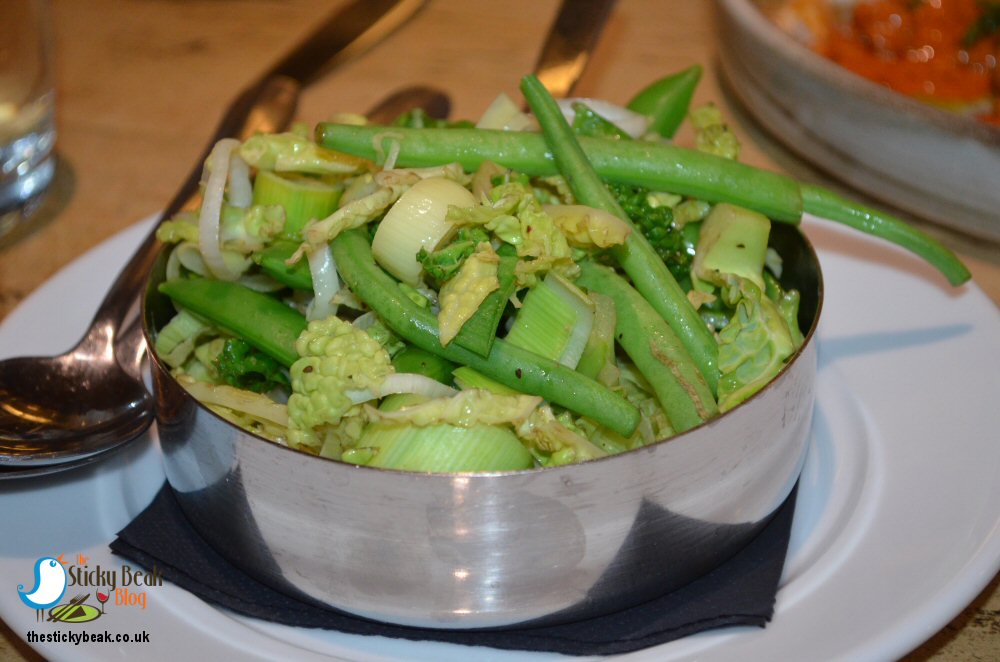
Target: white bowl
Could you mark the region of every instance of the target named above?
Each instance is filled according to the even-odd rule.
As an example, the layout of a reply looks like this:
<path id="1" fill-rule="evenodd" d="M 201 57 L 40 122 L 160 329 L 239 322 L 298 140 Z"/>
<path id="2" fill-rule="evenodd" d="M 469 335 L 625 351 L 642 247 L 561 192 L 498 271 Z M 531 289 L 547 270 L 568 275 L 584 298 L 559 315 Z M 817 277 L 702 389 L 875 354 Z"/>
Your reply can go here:
<path id="1" fill-rule="evenodd" d="M 765 129 L 792 151 L 862 192 L 914 215 L 981 238 L 1000 242 L 1000 128 L 930 106 L 867 80 L 818 55 L 773 24 L 752 0 L 716 0 L 720 35 L 720 64 L 725 82 Z"/>

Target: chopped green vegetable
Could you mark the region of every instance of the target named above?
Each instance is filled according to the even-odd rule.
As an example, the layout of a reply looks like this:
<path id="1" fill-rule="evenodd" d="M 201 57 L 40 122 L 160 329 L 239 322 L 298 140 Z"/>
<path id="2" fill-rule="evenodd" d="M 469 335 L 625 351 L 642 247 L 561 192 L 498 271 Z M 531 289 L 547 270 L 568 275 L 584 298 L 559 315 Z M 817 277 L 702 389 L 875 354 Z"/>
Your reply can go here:
<path id="1" fill-rule="evenodd" d="M 454 239 L 446 245 L 429 253 L 422 245 L 416 257 L 423 268 L 423 273 L 439 286 L 451 279 L 458 271 L 466 259 L 473 254 L 480 243 L 489 241 L 488 233 L 477 227 L 462 227 L 458 231 Z"/>
<path id="2" fill-rule="evenodd" d="M 279 172 L 307 173 L 317 175 L 340 175 L 355 174 L 370 168 L 370 162 L 341 152 L 327 149 L 315 143 L 307 137 L 289 132 L 276 134 L 255 134 L 244 141 L 239 149 L 240 156 L 251 166 L 258 169 Z"/>
<path id="3" fill-rule="evenodd" d="M 225 340 L 221 351 L 214 361 L 221 380 L 230 386 L 258 393 L 266 393 L 276 388 L 289 386 L 289 380 L 282 367 L 275 359 L 254 348 L 244 340 L 237 338 L 230 338 Z"/>
<path id="4" fill-rule="evenodd" d="M 597 292 L 590 292 L 588 296 L 593 305 L 593 324 L 582 354 L 575 368 L 582 374 L 595 379 L 604 384 L 611 385 L 617 382 L 617 370 L 615 366 L 615 337 L 616 313 L 613 299 Z"/>
<path id="5" fill-rule="evenodd" d="M 616 339 L 651 386 L 675 431 L 682 432 L 696 426 L 717 414 L 718 410 L 712 391 L 672 330 L 641 295 L 610 268 L 592 263 L 584 263 L 579 283 L 583 286 L 611 298 L 614 302 L 617 315 L 615 334 Z"/>
<path id="6" fill-rule="evenodd" d="M 199 231 L 196 217 L 190 214 L 180 214 L 170 219 L 165 220 L 156 228 L 156 236 L 159 241 L 168 244 L 172 244 L 184 242 L 189 242 L 197 244 L 199 240 Z"/>
<path id="7" fill-rule="evenodd" d="M 730 284 L 722 289 L 724 301 L 736 310 L 729 323 L 719 332 L 720 354 L 719 409 L 724 413 L 757 392 L 777 374 L 797 347 L 785 318 L 775 304 L 751 280 L 732 276 Z"/>
<path id="8" fill-rule="evenodd" d="M 646 187 L 612 183 L 607 186 L 634 225 L 646 238 L 656 253 L 679 283 L 689 282 L 690 267 L 694 252 L 693 246 L 687 239 L 681 226 L 675 225 L 673 208 L 665 205 L 654 204 L 655 198 L 652 192 Z"/>
<path id="9" fill-rule="evenodd" d="M 382 409 L 370 413 L 375 420 L 409 424 L 420 427 L 434 425 L 443 423 L 468 428 L 484 425 L 517 425 L 523 422 L 537 407 L 541 401 L 539 397 L 517 393 L 509 395 L 480 390 L 463 390 L 451 397 L 429 399 L 423 402 L 391 411 Z"/>
<path id="10" fill-rule="evenodd" d="M 487 296 L 468 320 L 463 324 L 461 329 L 454 339 L 454 343 L 479 355 L 485 357 L 489 355 L 504 311 L 509 301 L 514 294 L 517 287 L 516 268 L 519 263 L 516 255 L 511 254 L 508 246 L 502 246 L 497 251 L 499 258 L 496 275 L 498 287 Z"/>
<path id="11" fill-rule="evenodd" d="M 159 332 L 156 337 L 153 348 L 157 355 L 172 368 L 178 368 L 186 362 L 194 350 L 196 345 L 204 336 L 212 331 L 212 326 L 202 318 L 185 309 L 181 309 Z"/>
<path id="12" fill-rule="evenodd" d="M 499 289 L 498 271 L 500 259 L 489 242 L 483 242 L 478 246 L 476 251 L 465 260 L 455 277 L 447 281 L 439 291 L 440 310 L 438 314 L 438 323 L 441 343 L 444 347 L 455 338 L 468 320 L 472 318 L 490 294 Z"/>
<path id="13" fill-rule="evenodd" d="M 412 373 L 424 375 L 444 384 L 451 385 L 452 381 L 452 371 L 456 369 L 456 365 L 432 353 L 414 346 L 406 346 L 392 357 L 392 364 L 397 373 Z"/>
<path id="14" fill-rule="evenodd" d="M 770 221 L 765 216 L 733 205 L 719 204 L 712 211 L 703 223 L 691 270 L 692 276 L 718 286 L 726 285 L 730 274 L 752 281 L 759 288 L 764 289 L 763 273 L 770 229 Z"/>
<path id="15" fill-rule="evenodd" d="M 516 430 L 518 437 L 526 442 L 541 466 L 557 466 L 581 462 L 606 456 L 607 452 L 592 442 L 576 427 L 568 416 L 556 416 L 549 406 L 543 406 L 535 409 L 531 414 Z"/>
<path id="16" fill-rule="evenodd" d="M 375 258 L 383 268 L 400 280 L 411 285 L 417 285 L 420 281 L 422 266 L 418 259 L 420 250 L 433 251 L 449 236 L 454 227 L 445 220 L 451 208 L 469 208 L 475 206 L 477 202 L 471 193 L 461 184 L 445 177 L 430 177 L 419 181 L 400 195 L 381 221 L 372 241 L 372 248 Z"/>
<path id="17" fill-rule="evenodd" d="M 734 133 L 730 130 L 717 106 L 710 103 L 690 111 L 690 115 L 692 123 L 695 129 L 695 142 L 697 150 L 727 159 L 735 160 L 739 157 L 740 144 Z"/>
<path id="18" fill-rule="evenodd" d="M 296 340 L 307 324 L 304 316 L 276 298 L 253 290 L 234 282 L 197 278 L 167 281 L 159 285 L 159 291 L 175 301 L 180 306 L 188 309 L 206 319 L 233 335 L 242 338 L 252 345 L 288 367 L 299 357 L 295 347 Z"/>
<path id="19" fill-rule="evenodd" d="M 247 208 L 240 208 L 224 204 L 221 213 L 220 238 L 222 249 L 246 255 L 264 249 L 268 244 L 282 233 L 285 227 L 285 212 L 283 207 L 272 205 L 253 205 Z"/>
<path id="20" fill-rule="evenodd" d="M 630 138 L 627 133 L 597 113 L 585 103 L 577 101 L 572 103 L 574 114 L 572 129 L 580 135 L 605 138 L 617 140 Z"/>
<path id="21" fill-rule="evenodd" d="M 686 116 L 696 88 L 702 74 L 702 66 L 694 65 L 686 69 L 658 80 L 641 90 L 627 105 L 628 109 L 647 116 L 651 119 L 650 130 L 666 138 L 672 138 Z"/>
<path id="22" fill-rule="evenodd" d="M 454 343 L 442 348 L 434 315 L 414 304 L 402 294 L 396 282 L 375 264 L 365 235 L 353 229 L 337 237 L 332 243 L 332 249 L 344 279 L 356 294 L 381 316 L 388 326 L 411 343 L 460 364 L 466 365 L 499 382 L 520 392 L 539 395 L 551 402 L 575 411 L 626 435 L 631 435 L 639 421 L 638 410 L 621 397 L 599 384 L 568 368 L 496 339 L 488 357 L 483 357 Z"/>
<path id="23" fill-rule="evenodd" d="M 507 342 L 563 364 L 571 368 L 576 368 L 590 335 L 594 317 L 594 304 L 586 294 L 556 273 L 550 273 L 526 294 L 512 326 L 506 337 Z"/>
<path id="24" fill-rule="evenodd" d="M 299 244 L 286 240 L 278 240 L 253 255 L 254 262 L 259 265 L 263 271 L 280 283 L 292 288 L 305 291 L 312 291 L 313 284 L 308 262 L 304 260 L 299 260 L 293 263 L 288 263 L 295 253 Z"/>

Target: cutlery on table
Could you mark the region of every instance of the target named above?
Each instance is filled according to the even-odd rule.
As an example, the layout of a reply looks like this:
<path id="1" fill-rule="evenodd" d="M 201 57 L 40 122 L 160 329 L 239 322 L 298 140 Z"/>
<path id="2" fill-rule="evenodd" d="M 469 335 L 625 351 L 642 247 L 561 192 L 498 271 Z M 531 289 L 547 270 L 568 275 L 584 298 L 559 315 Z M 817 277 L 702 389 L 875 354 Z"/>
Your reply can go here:
<path id="1" fill-rule="evenodd" d="M 136 374 L 144 346 L 137 318 L 138 294 L 160 246 L 152 230 L 109 288 L 82 340 L 70 351 L 57 357 L 21 357 L 0 361 L 0 480 L 48 472 L 90 460 L 141 435 L 152 422 L 152 398 Z M 244 137 L 258 131 L 277 131 L 287 127 L 294 113 L 299 89 L 327 68 L 365 50 L 397 28 L 423 5 L 425 0 L 355 0 L 332 16 L 233 101 L 203 155 L 160 219 L 171 217 L 197 193 L 204 159 L 217 140 L 226 137 Z"/>
<path id="2" fill-rule="evenodd" d="M 616 0 L 563 0 L 545 41 L 534 69 L 535 74 L 554 97 L 561 98 L 569 96 L 582 75 Z"/>

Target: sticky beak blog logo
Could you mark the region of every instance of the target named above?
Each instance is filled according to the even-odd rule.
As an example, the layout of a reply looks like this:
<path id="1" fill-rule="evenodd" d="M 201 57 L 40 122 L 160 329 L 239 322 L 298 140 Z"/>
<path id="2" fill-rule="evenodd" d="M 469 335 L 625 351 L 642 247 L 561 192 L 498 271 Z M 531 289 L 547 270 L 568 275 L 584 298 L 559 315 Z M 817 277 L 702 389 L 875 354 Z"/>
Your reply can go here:
<path id="1" fill-rule="evenodd" d="M 147 587 L 162 586 L 162 576 L 155 566 L 151 571 L 136 570 L 124 564 L 121 568 L 106 569 L 98 565 L 92 568 L 87 563 L 88 557 L 78 553 L 75 563 L 65 561 L 62 556 L 38 558 L 34 564 L 34 586 L 29 590 L 22 584 L 18 584 L 17 591 L 22 603 L 36 611 L 36 620 L 59 623 L 86 623 L 104 616 L 109 603 L 117 607 L 146 609 L 147 605 Z M 96 604 L 89 602 L 93 598 Z"/>

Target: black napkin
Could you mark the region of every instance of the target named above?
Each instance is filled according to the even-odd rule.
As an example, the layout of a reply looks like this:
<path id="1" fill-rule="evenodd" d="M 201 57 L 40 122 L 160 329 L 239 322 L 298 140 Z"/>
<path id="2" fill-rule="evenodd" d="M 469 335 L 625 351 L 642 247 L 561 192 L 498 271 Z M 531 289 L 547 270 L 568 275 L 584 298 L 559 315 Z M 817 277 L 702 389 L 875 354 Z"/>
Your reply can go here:
<path id="1" fill-rule="evenodd" d="M 741 552 L 703 577 L 655 600 L 605 616 L 558 625 L 473 631 L 414 628 L 372 621 L 305 603 L 263 585 L 227 562 L 199 536 L 185 517 L 171 489 L 165 485 L 148 508 L 122 530 L 110 546 L 112 551 L 150 569 L 155 566 L 164 578 L 207 601 L 245 615 L 292 626 L 330 629 L 347 633 L 441 642 L 506 649 L 553 652 L 574 655 L 609 655 L 643 649 L 711 629 L 736 625 L 764 627 L 773 614 L 775 595 L 784 564 L 794 510 L 795 490 L 767 525 Z"/>

